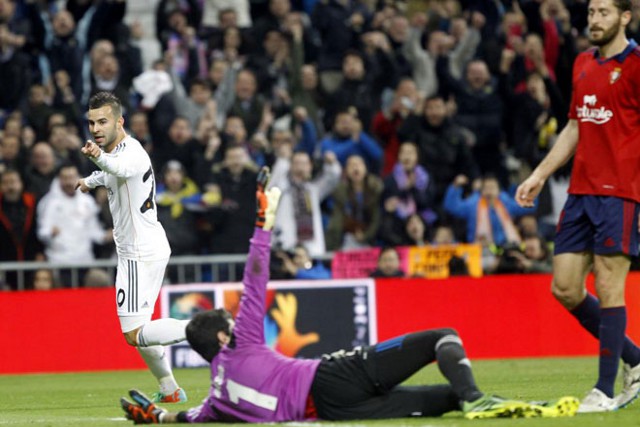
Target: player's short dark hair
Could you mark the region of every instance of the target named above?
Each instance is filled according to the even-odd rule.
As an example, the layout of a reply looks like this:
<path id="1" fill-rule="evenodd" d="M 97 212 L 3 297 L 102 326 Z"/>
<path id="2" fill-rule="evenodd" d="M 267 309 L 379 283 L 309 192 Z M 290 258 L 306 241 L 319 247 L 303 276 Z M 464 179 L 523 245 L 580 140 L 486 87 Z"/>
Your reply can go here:
<path id="1" fill-rule="evenodd" d="M 197 313 L 188 324 L 186 328 L 186 338 L 193 350 L 203 357 L 209 364 L 221 349 L 217 336 L 218 332 L 222 331 L 231 336 L 230 323 L 232 317 L 230 313 L 223 309 L 216 309 Z"/>
<path id="2" fill-rule="evenodd" d="M 122 104 L 118 97 L 117 97 L 112 93 L 103 91 L 95 94 L 90 98 L 89 103 L 89 109 L 96 109 L 101 108 L 105 106 L 111 106 L 114 117 L 118 118 L 122 116 Z"/>
<path id="3" fill-rule="evenodd" d="M 613 3 L 614 5 L 620 12 L 621 13 L 632 10 L 632 1 L 630 0 L 614 0 Z"/>

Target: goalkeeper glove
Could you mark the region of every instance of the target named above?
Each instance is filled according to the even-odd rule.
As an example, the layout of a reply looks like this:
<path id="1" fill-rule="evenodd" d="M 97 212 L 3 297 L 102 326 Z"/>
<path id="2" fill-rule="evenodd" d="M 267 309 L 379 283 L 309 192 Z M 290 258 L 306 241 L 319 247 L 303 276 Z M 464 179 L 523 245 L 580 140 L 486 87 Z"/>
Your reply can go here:
<path id="1" fill-rule="evenodd" d="M 129 391 L 129 393 L 134 402 L 131 402 L 125 398 L 120 399 L 121 406 L 126 413 L 126 418 L 135 422 L 133 424 L 159 424 L 163 422 L 163 419 L 167 411 L 158 407 L 147 397 L 142 393 L 134 389 Z"/>
<path id="2" fill-rule="evenodd" d="M 267 231 L 271 230 L 274 224 L 276 212 L 281 192 L 277 187 L 266 190 L 270 177 L 269 168 L 265 166 L 260 171 L 257 177 L 256 206 L 256 227 L 261 228 Z"/>

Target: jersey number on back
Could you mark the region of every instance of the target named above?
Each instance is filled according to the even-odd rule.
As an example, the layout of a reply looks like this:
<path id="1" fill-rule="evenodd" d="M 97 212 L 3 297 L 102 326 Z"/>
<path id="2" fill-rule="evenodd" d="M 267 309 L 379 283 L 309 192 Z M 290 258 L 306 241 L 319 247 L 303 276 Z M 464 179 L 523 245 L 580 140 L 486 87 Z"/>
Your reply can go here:
<path id="1" fill-rule="evenodd" d="M 150 166 L 147 172 L 143 176 L 143 184 L 151 177 L 151 189 L 149 195 L 149 197 L 145 200 L 140 208 L 141 213 L 145 214 L 144 213 L 149 210 L 155 208 L 154 196 L 155 192 L 155 180 L 152 168 L 152 166 Z"/>
<path id="2" fill-rule="evenodd" d="M 275 411 L 278 403 L 278 397 L 262 393 L 254 389 L 235 382 L 231 380 L 227 380 L 227 384 L 226 386 L 230 401 L 235 404 L 238 404 L 241 399 L 251 404 L 270 411 Z"/>

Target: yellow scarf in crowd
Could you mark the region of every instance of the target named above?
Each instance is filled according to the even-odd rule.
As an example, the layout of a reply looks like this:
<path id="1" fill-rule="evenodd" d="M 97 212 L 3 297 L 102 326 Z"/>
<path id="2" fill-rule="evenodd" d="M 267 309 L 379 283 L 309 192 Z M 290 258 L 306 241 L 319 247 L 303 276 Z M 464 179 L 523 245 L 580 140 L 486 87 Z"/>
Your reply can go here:
<path id="1" fill-rule="evenodd" d="M 171 215 L 174 219 L 181 216 L 184 208 L 182 202 L 183 199 L 197 194 L 199 190 L 196 184 L 189 178 L 183 178 L 183 187 L 178 193 L 171 193 L 166 191 L 158 195 L 157 200 L 157 204 L 160 206 L 171 206 Z"/>

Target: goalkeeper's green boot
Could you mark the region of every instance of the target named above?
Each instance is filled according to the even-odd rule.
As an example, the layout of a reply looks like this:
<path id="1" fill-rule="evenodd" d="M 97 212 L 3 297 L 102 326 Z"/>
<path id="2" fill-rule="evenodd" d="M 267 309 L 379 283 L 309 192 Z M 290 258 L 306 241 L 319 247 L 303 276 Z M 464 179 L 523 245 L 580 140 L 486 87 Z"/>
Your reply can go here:
<path id="1" fill-rule="evenodd" d="M 472 402 L 463 402 L 463 410 L 465 418 L 470 419 L 497 418 L 527 418 L 540 416 L 532 407 L 530 404 L 522 401 L 510 400 L 491 395 L 485 395 L 480 398 Z"/>
<path id="2" fill-rule="evenodd" d="M 172 393 L 168 394 L 164 394 L 161 392 L 157 392 L 153 393 L 151 400 L 155 403 L 183 403 L 188 401 L 187 396 L 183 389 L 179 388 Z"/>

